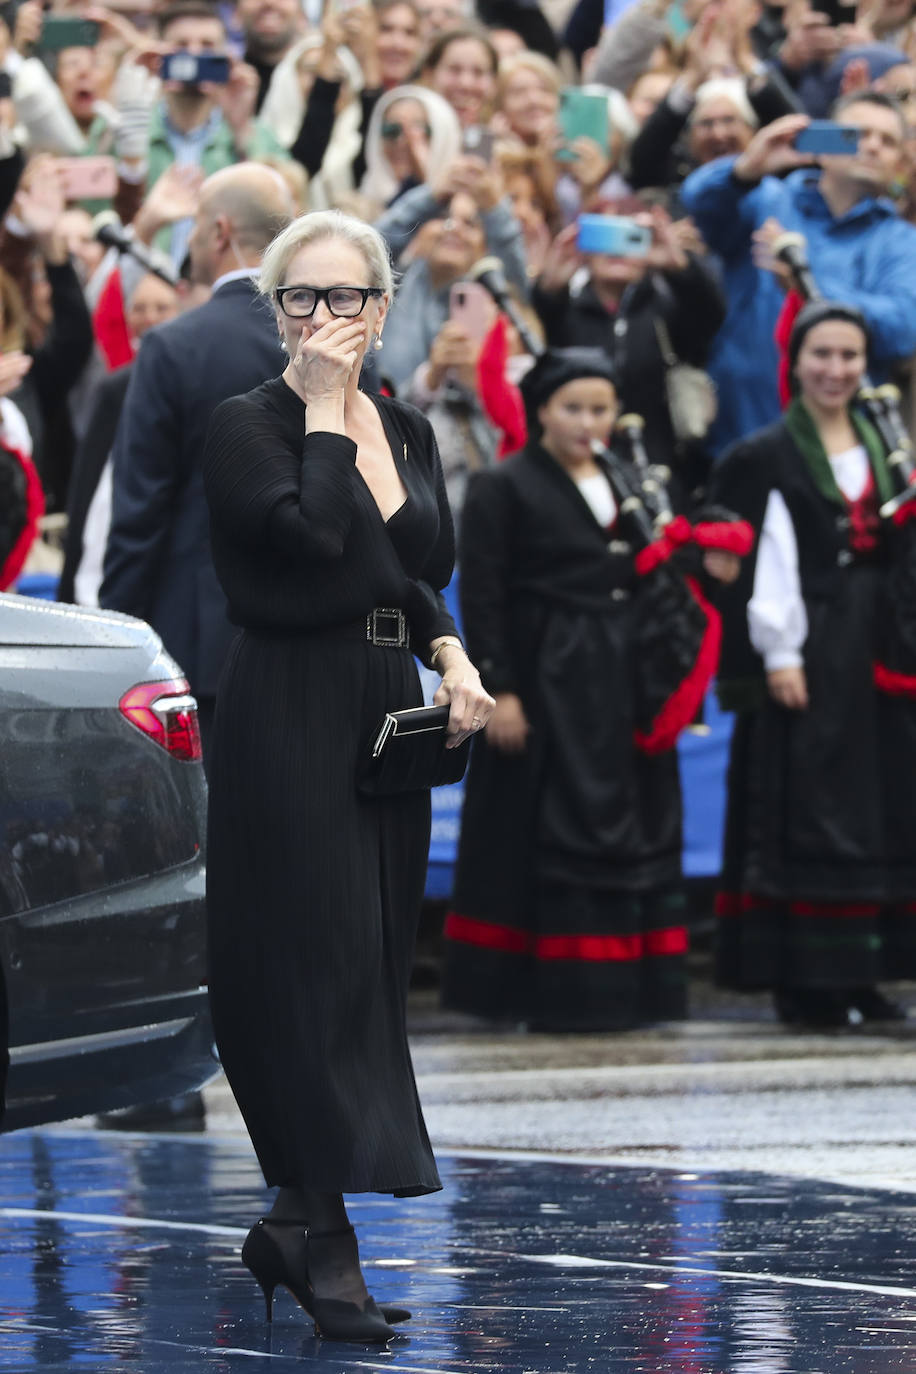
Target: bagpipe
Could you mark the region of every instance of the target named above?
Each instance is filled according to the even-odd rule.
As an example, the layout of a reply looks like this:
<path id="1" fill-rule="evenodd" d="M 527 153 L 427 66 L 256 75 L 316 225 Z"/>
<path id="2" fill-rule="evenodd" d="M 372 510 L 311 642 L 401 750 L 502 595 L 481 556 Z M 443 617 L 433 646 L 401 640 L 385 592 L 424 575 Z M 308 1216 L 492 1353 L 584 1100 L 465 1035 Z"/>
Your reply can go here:
<path id="1" fill-rule="evenodd" d="M 903 418 L 900 407 L 901 394 L 899 388 L 890 382 L 876 387 L 866 373 L 852 402 L 855 407 L 871 424 L 878 434 L 885 452 L 885 460 L 897 491 L 892 498 L 882 504 L 878 514 L 899 524 L 916 515 L 916 506 L 911 505 L 916 499 L 916 459 L 913 442 Z M 772 244 L 773 256 L 789 268 L 795 288 L 806 303 L 823 300 L 824 296 L 815 282 L 807 255 L 807 245 L 803 234 L 786 232 L 777 237 Z"/>
<path id="2" fill-rule="evenodd" d="M 875 386 L 866 374 L 852 404 L 869 421 L 879 437 L 895 493 L 878 508 L 885 525 L 888 562 L 882 582 L 876 616 L 873 679 L 878 690 L 890 696 L 916 698 L 916 522 L 916 457 L 913 442 L 901 413 L 899 389 L 891 383 Z M 789 268 L 797 292 L 806 302 L 824 299 L 811 272 L 806 242 L 801 234 L 786 231 L 773 241 L 772 254 Z"/>
<path id="3" fill-rule="evenodd" d="M 682 731 L 698 719 L 707 690 L 718 667 L 721 639 L 721 621 L 718 611 L 706 600 L 700 587 L 698 550 L 715 547 L 742 555 L 750 551 L 754 535 L 748 524 L 730 519 L 712 519 L 692 525 L 685 516 L 675 514 L 668 491 L 669 471 L 663 466 L 650 461 L 643 442 L 644 420 L 629 412 L 618 419 L 615 431 L 627 453 L 594 440 L 593 451 L 609 476 L 620 514 L 636 550 L 634 564 L 639 580 L 636 593 L 639 603 L 636 631 L 637 706 L 635 745 L 650 756 L 672 749 Z"/>

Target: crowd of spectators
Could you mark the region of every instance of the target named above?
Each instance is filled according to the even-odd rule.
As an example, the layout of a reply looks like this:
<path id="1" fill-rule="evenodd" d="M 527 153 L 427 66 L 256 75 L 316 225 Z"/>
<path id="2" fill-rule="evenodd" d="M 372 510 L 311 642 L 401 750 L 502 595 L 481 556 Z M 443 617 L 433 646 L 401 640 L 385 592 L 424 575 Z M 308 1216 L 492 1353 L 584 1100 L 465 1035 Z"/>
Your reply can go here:
<path id="1" fill-rule="evenodd" d="M 428 413 L 440 440 L 457 517 L 470 471 L 494 462 L 521 439 L 505 394 L 531 364 L 530 348 L 479 298 L 476 319 L 455 309 L 455 290 L 482 256 L 495 257 L 532 337 L 549 345 L 594 344 L 613 356 L 623 408 L 644 415 L 649 452 L 676 468 L 687 500 L 724 446 L 778 416 L 776 327 L 788 281 L 771 245 L 783 229 L 803 233 L 818 289 L 861 309 L 870 328 L 877 379 L 894 374 L 916 348 L 916 23 L 913 0 L 871 0 L 822 15 L 809 0 L 579 0 L 571 7 L 553 0 L 462 0 L 247 0 L 214 5 L 205 0 L 118 0 L 109 7 L 7 0 L 0 9 L 0 278 L 2 441 L 35 464 L 47 511 L 76 515 L 64 591 L 93 600 L 104 556 L 105 520 L 85 526 L 86 489 L 73 481 L 74 459 L 102 473 L 113 436 L 106 375 L 131 362 L 146 329 L 206 300 L 209 285 L 193 278 L 189 248 L 205 178 L 242 160 L 263 163 L 282 175 L 294 210 L 337 207 L 376 223 L 390 245 L 401 283 L 370 383 L 386 385 Z M 708 370 L 718 388 L 718 414 L 706 438 L 676 434 L 664 402 L 666 373 L 677 361 Z M 576 239 L 581 214 L 622 215 L 649 234 L 649 251 L 637 256 L 580 251 Z M 856 155 L 815 157 L 796 151 L 794 140 L 807 121 L 835 113 L 862 131 Z M 193 56 L 191 72 L 170 66 L 174 53 Z M 78 578 L 82 556 L 96 571 Z"/>

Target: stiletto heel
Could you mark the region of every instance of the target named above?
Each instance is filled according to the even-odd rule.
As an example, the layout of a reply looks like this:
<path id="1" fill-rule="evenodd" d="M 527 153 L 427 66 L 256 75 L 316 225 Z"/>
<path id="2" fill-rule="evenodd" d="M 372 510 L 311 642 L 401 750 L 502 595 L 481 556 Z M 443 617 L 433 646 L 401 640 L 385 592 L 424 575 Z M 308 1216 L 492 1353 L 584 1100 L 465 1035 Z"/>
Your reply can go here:
<path id="1" fill-rule="evenodd" d="M 284 1286 L 314 1322 L 316 1335 L 339 1340 L 385 1342 L 395 1334 L 390 1323 L 406 1320 L 412 1315 L 407 1309 L 394 1307 L 380 1309 L 370 1296 L 361 1308 L 354 1302 L 316 1297 L 311 1283 L 308 1264 L 308 1247 L 311 1239 L 328 1239 L 354 1233 L 352 1226 L 329 1232 L 311 1233 L 302 1221 L 268 1218 L 260 1218 L 249 1232 L 242 1247 L 241 1258 L 264 1293 L 266 1321 L 271 1324 L 274 1289 L 278 1286 Z M 298 1273 L 293 1272 L 283 1251 L 267 1228 L 274 1227 L 298 1227 L 305 1241 L 304 1263 Z"/>
<path id="2" fill-rule="evenodd" d="M 264 1295 L 266 1322 L 271 1323 L 274 1290 L 279 1283 L 285 1285 L 301 1305 L 305 1306 L 302 1297 L 296 1292 L 282 1252 L 276 1243 L 265 1230 L 265 1219 L 261 1218 L 249 1232 L 242 1247 L 241 1257 L 260 1287 Z M 271 1222 L 270 1225 L 297 1225 L 305 1235 L 306 1229 L 301 1222 Z"/>

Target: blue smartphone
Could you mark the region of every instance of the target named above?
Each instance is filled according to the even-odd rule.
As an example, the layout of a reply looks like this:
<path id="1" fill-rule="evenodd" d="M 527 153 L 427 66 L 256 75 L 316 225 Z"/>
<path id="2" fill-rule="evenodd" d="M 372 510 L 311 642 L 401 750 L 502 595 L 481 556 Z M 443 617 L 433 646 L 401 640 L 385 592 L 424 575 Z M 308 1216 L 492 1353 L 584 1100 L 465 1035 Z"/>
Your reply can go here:
<path id="1" fill-rule="evenodd" d="M 652 236 L 650 228 L 636 223 L 633 219 L 626 217 L 595 214 L 585 214 L 578 217 L 577 246 L 581 252 L 623 257 L 643 257 L 648 254 Z"/>
<path id="2" fill-rule="evenodd" d="M 793 145 L 797 151 L 815 155 L 848 155 L 857 153 L 860 134 L 860 130 L 854 126 L 840 124 L 827 120 L 813 120 L 796 135 Z"/>
<path id="3" fill-rule="evenodd" d="M 167 54 L 161 58 L 160 74 L 162 81 L 172 81 L 187 85 L 197 85 L 204 82 L 223 85 L 229 83 L 230 63 L 228 56 L 221 54 L 208 52 L 197 54 L 180 51 Z"/>

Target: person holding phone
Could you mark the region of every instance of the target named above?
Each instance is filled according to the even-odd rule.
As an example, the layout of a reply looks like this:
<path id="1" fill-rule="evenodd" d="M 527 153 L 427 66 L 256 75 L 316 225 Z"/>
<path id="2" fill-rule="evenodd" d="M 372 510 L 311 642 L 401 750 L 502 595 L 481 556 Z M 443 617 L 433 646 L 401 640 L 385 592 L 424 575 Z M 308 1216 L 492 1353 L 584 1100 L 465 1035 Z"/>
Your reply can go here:
<path id="1" fill-rule="evenodd" d="M 195 63 L 187 67 L 194 79 L 186 79 L 184 68 L 162 83 L 161 97 L 153 109 L 149 126 L 147 187 L 151 187 L 166 168 L 176 161 L 199 165 L 206 175 L 246 159 L 283 158 L 286 151 L 254 114 L 260 85 L 255 70 L 234 58 L 225 65 L 225 77 L 217 81 L 197 80 Z M 186 54 L 190 58 L 227 57 L 226 29 L 217 9 L 200 0 L 178 0 L 157 15 L 158 33 L 167 55 Z M 185 258 L 192 225 L 188 218 L 161 232 L 156 245 L 169 253 L 176 265 Z"/>
<path id="2" fill-rule="evenodd" d="M 740 512 L 759 533 L 755 549 L 724 605 L 724 640 L 719 692 L 737 713 L 731 749 L 724 872 L 718 906 L 717 974 L 721 983 L 744 990 L 771 989 L 780 1020 L 812 1027 L 841 1027 L 901 1019 L 904 1013 L 878 990 L 880 980 L 916 977 L 916 936 L 914 932 L 916 793 L 908 783 L 916 769 L 913 696 L 886 684 L 880 675 L 883 617 L 904 560 L 912 559 L 910 536 L 878 513 L 895 490 L 880 437 L 852 403 L 865 374 L 870 338 L 864 315 L 853 306 L 828 300 L 805 305 L 794 322 L 787 350 L 793 398 L 782 420 L 748 436 L 731 449 L 714 473 L 713 495 Z M 897 607 L 906 620 L 912 616 L 912 602 Z"/>
<path id="3" fill-rule="evenodd" d="M 846 300 L 862 310 L 870 332 L 874 374 L 882 380 L 894 364 L 916 351 L 916 229 L 903 220 L 887 194 L 901 171 L 907 128 L 899 105 L 890 97 L 869 91 L 843 97 L 833 108 L 832 120 L 859 131 L 856 152 L 844 155 L 821 155 L 797 150 L 796 138 L 810 124 L 806 115 L 786 116 L 760 129 L 739 157 L 723 158 L 693 172 L 682 187 L 682 201 L 709 246 L 722 260 L 729 312 L 713 348 L 710 369 L 719 389 L 720 409 L 710 440 L 715 450 L 777 418 L 780 412 L 777 382 L 778 358 L 772 334 L 783 303 L 783 287 L 772 272 L 754 262 L 755 235 L 768 221 L 804 236 L 813 276 L 822 295 Z"/>
<path id="4" fill-rule="evenodd" d="M 491 466 L 496 458 L 500 434 L 488 418 L 480 395 L 478 373 L 481 346 L 497 320 L 497 309 L 480 283 L 460 280 L 452 284 L 449 294 L 449 316 L 431 343 L 428 360 L 422 363 L 399 390 L 399 396 L 422 411 L 431 423 L 439 448 L 450 509 L 458 531 L 469 477 L 475 471 Z"/>
<path id="5" fill-rule="evenodd" d="M 602 348 L 614 361 L 618 389 L 624 408 L 641 414 L 646 421 L 645 443 L 651 459 L 673 468 L 672 496 L 678 509 L 686 511 L 701 494 L 709 464 L 705 439 L 677 439 L 666 400 L 666 352 L 659 335 L 659 323 L 664 326 L 671 352 L 694 367 L 705 368 L 715 335 L 725 318 L 725 301 L 714 270 L 709 264 L 689 222 L 674 222 L 661 206 L 648 211 L 633 197 L 610 206 L 618 212 L 609 222 L 617 229 L 631 226 L 636 235 L 615 234 L 616 251 L 579 251 L 577 225 L 567 227 L 553 240 L 531 298 L 551 346 L 566 347 L 579 343 Z M 645 235 L 648 251 L 629 252 L 625 239 Z"/>

